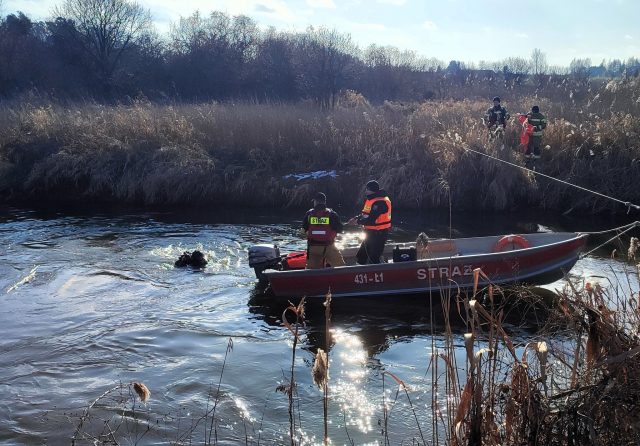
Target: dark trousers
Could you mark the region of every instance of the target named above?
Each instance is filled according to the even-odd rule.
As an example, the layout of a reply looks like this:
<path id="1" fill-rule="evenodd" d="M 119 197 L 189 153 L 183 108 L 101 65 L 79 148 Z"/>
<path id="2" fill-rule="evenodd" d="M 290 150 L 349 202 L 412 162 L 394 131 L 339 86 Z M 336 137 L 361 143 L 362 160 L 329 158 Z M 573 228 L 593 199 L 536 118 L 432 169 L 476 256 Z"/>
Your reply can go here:
<path id="1" fill-rule="evenodd" d="M 388 229 L 384 229 L 382 230 L 365 230 L 365 239 L 362 243 L 356 255 L 357 263 L 360 264 L 377 264 L 382 262 L 380 258 L 383 252 L 388 236 Z"/>
<path id="2" fill-rule="evenodd" d="M 530 158 L 539 159 L 541 155 L 541 151 L 540 147 L 542 142 L 542 136 L 531 136 L 525 154 L 525 158 Z"/>

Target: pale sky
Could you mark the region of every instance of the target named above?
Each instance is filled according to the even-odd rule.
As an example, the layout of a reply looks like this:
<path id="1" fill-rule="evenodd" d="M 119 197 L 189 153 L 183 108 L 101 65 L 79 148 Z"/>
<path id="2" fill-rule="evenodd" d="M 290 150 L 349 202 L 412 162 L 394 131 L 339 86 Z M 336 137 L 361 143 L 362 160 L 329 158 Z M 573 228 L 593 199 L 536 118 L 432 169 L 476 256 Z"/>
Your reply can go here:
<path id="1" fill-rule="evenodd" d="M 568 65 L 573 58 L 590 58 L 595 65 L 604 59 L 640 57 L 640 0 L 540 0 L 532 1 L 464 0 L 137 0 L 150 10 L 159 33 L 164 34 L 180 16 L 187 16 L 198 10 L 204 14 L 217 10 L 233 15 L 243 14 L 252 18 L 262 27 L 273 26 L 280 31 L 301 31 L 310 25 L 334 28 L 341 32 L 350 33 L 354 42 L 363 48 L 372 43 L 412 50 L 422 56 L 438 58 L 446 62 L 453 59 L 466 62 L 497 61 L 510 56 L 529 57 L 533 48 L 540 48 L 547 56 L 550 65 Z M 61 0 L 0 0 L 3 15 L 22 11 L 34 20 L 49 19 L 53 5 L 61 4 Z"/>

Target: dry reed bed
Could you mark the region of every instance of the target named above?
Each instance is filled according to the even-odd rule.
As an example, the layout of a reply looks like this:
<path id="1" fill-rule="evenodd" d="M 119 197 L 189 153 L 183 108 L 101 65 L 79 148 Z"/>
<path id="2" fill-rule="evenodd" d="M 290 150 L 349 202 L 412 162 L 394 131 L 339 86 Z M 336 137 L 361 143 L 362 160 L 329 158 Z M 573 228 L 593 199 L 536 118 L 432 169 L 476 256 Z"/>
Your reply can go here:
<path id="1" fill-rule="evenodd" d="M 509 291 L 508 298 L 500 288 L 492 285 L 478 291 L 477 284 L 482 272 L 478 269 L 474 271 L 476 285 L 470 297 L 441 295 L 445 330 L 444 348 L 432 347 L 433 353 L 428 361 L 427 374 L 431 378 L 429 426 L 421 425 L 418 412 L 425 410 L 413 405 L 411 396 L 419 390 L 388 369 L 383 372 L 397 388 L 396 398 L 406 398 L 406 410 L 394 416 L 415 420 L 414 444 L 473 445 L 631 445 L 640 443 L 640 371 L 640 303 L 637 288 L 638 272 L 629 270 L 623 283 L 612 284 L 606 289 L 599 284 L 567 282 L 565 289 L 557 292 L 551 306 L 525 288 Z M 548 313 L 543 329 L 525 343 L 512 339 L 505 325 L 506 320 L 521 317 L 531 311 Z M 454 336 L 451 321 L 459 315 L 463 316 L 467 330 L 463 337 L 466 354 L 465 364 L 458 363 L 459 336 Z M 389 409 L 394 403 L 382 403 L 384 444 L 394 444 L 398 439 L 389 438 Z M 324 365 L 313 369 L 314 379 L 318 369 L 328 370 L 330 363 L 324 350 L 319 348 L 316 361 Z M 303 301 L 296 306 L 289 306 L 296 311 L 298 323 L 304 316 Z M 331 386 L 324 374 L 321 389 L 326 396 Z M 325 445 L 330 440 L 325 417 Z M 295 444 L 295 429 L 292 421 L 291 444 Z M 296 387 L 292 368 L 289 387 Z M 636 254 L 632 242 L 630 259 Z M 329 309 L 331 300 L 329 295 L 325 304 Z M 327 309 L 326 318 L 328 324 L 331 315 Z M 288 326 L 296 338 L 300 335 Z"/>
<path id="2" fill-rule="evenodd" d="M 490 288 L 465 304 L 470 330 L 464 337 L 467 354 L 466 375 L 459 381 L 460 374 L 450 365 L 456 363 L 452 348 L 442 353 L 445 379 L 449 380 L 454 398 L 441 402 L 446 418 L 441 417 L 444 444 L 465 445 L 543 444 L 548 445 L 587 445 L 639 444 L 640 438 L 640 423 L 636 414 L 640 408 L 640 339 L 637 328 L 640 322 L 637 291 L 629 290 L 623 293 L 616 292 L 617 287 L 603 288 L 599 285 L 583 284 L 579 286 L 569 282 L 566 288 L 557 294 L 557 302 L 544 329 L 526 344 L 515 344 L 503 326 L 504 310 L 497 302 L 497 289 Z M 482 305 L 477 299 L 484 294 Z"/>
<path id="3" fill-rule="evenodd" d="M 323 111 L 306 104 L 291 105 L 229 104 L 159 105 L 143 101 L 112 107 L 92 103 L 65 105 L 35 99 L 32 103 L 7 103 L 0 110 L 0 191 L 10 199 L 92 200 L 157 205 L 191 205 L 215 203 L 252 206 L 297 206 L 308 202 L 308 194 L 320 187 L 347 206 L 358 202 L 362 183 L 373 177 L 382 182 L 399 206 L 412 209 L 447 206 L 450 199 L 456 208 L 498 210 L 528 205 L 557 209 L 601 210 L 616 205 L 568 187 L 535 179 L 526 172 L 465 151 L 468 147 L 522 165 L 522 156 L 518 149 L 518 128 L 514 123 L 505 134 L 505 147 L 489 142 L 480 119 L 488 105 L 480 101 L 445 101 L 406 105 L 390 103 L 373 107 L 364 100 L 346 100 L 335 110 Z M 640 202 L 640 191 L 635 184 L 640 156 L 640 118 L 634 103 L 625 104 L 626 112 L 614 111 L 622 96 L 640 89 L 635 85 L 606 88 L 582 108 L 560 106 L 548 100 L 525 97 L 507 104 L 512 113 L 529 110 L 531 103 L 539 103 L 543 111 L 563 109 L 562 114 L 550 114 L 551 124 L 545 134 L 542 167 L 544 173 L 633 202 Z M 312 182 L 284 180 L 284 174 L 336 169 L 339 177 Z"/>

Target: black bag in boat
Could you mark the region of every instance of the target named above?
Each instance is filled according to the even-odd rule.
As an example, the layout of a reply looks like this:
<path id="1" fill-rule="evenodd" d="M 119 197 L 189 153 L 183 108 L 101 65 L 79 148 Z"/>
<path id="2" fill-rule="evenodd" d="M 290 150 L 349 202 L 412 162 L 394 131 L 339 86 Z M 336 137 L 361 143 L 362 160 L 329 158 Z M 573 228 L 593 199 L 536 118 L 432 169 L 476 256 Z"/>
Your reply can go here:
<path id="1" fill-rule="evenodd" d="M 396 263 L 398 262 L 413 261 L 417 260 L 417 253 L 415 247 L 403 247 L 396 245 L 393 251 L 393 262 Z"/>

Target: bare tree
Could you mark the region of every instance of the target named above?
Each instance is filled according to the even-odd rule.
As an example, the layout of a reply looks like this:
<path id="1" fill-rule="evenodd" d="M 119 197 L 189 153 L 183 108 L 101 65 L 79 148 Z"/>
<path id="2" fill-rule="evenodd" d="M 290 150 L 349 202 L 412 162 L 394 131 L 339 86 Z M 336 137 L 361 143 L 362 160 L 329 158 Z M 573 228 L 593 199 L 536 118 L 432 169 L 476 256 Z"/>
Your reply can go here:
<path id="1" fill-rule="evenodd" d="M 78 37 L 83 47 L 96 67 L 99 79 L 107 91 L 111 88 L 113 75 L 122 59 L 123 53 L 133 46 L 140 42 L 151 29 L 152 25 L 150 12 L 137 3 L 130 0 L 66 0 L 61 6 L 54 9 L 54 15 L 73 20 L 78 33 Z"/>
<path id="2" fill-rule="evenodd" d="M 253 76 L 255 96 L 280 100 L 290 100 L 297 98 L 296 85 L 296 73 L 293 64 L 292 56 L 293 48 L 293 37 L 286 33 L 279 33 L 272 27 L 265 33 L 259 46 L 253 67 Z"/>
<path id="3" fill-rule="evenodd" d="M 443 61 L 438 59 L 434 57 L 429 58 L 418 56 L 416 62 L 417 70 L 425 72 L 432 72 L 443 68 L 445 64 Z"/>
<path id="4" fill-rule="evenodd" d="M 404 51 L 392 46 L 379 46 L 372 44 L 364 50 L 363 57 L 365 68 L 360 77 L 360 81 L 362 90 L 368 98 L 378 101 L 389 98 L 410 99 L 412 93 L 414 73 L 422 70 L 426 62 L 418 59 L 417 55 L 412 51 Z"/>
<path id="5" fill-rule="evenodd" d="M 549 65 L 547 69 L 547 73 L 551 75 L 562 76 L 568 76 L 570 73 L 569 68 L 565 66 L 557 65 Z"/>
<path id="6" fill-rule="evenodd" d="M 297 39 L 296 46 L 297 53 L 296 58 L 299 71 L 299 88 L 324 108 L 334 107 L 339 92 L 346 84 L 352 74 L 351 69 L 359 50 L 352 40 L 350 35 L 340 33 L 334 29 L 320 28 L 316 30 L 311 27 Z"/>
<path id="7" fill-rule="evenodd" d="M 417 70 L 421 69 L 421 65 L 422 61 L 419 61 L 417 54 L 413 51 L 407 50 L 402 50 L 393 46 L 380 46 L 372 44 L 364 50 L 363 59 L 366 65 L 370 67 L 383 66 L 391 66 L 391 67 Z"/>
<path id="8" fill-rule="evenodd" d="M 509 57 L 504 60 L 504 65 L 508 66 L 508 71 L 516 75 L 527 75 L 530 71 L 530 62 L 524 58 L 518 57 Z"/>
<path id="9" fill-rule="evenodd" d="M 256 23 L 249 17 L 242 15 L 231 17 L 223 12 L 213 12 L 207 16 L 202 16 L 198 11 L 188 17 L 181 17 L 178 23 L 172 26 L 171 35 L 171 47 L 174 51 L 170 55 L 170 61 L 176 85 L 184 87 L 184 92 L 189 96 L 203 96 L 219 99 L 247 94 L 249 66 L 257 57 L 260 40 L 260 33 Z"/>
<path id="10" fill-rule="evenodd" d="M 505 86 L 508 88 L 521 85 L 525 77 L 530 71 L 530 62 L 526 59 L 519 57 L 509 57 L 505 59 L 504 58 L 502 70 L 504 76 Z"/>
<path id="11" fill-rule="evenodd" d="M 536 76 L 540 75 L 544 75 L 547 71 L 548 67 L 546 56 L 540 49 L 536 48 L 532 51 L 531 58 L 531 66 L 532 74 Z"/>
<path id="12" fill-rule="evenodd" d="M 171 26 L 171 43 L 175 52 L 181 54 L 188 54 L 200 51 L 225 51 L 230 45 L 231 19 L 226 13 L 215 11 L 208 16 L 202 16 L 198 10 L 190 16 L 186 17 L 180 17 L 179 22 Z"/>
<path id="13" fill-rule="evenodd" d="M 576 82 L 584 84 L 588 82 L 590 76 L 591 58 L 581 59 L 577 58 L 572 60 L 570 64 L 569 69 L 571 76 Z"/>

